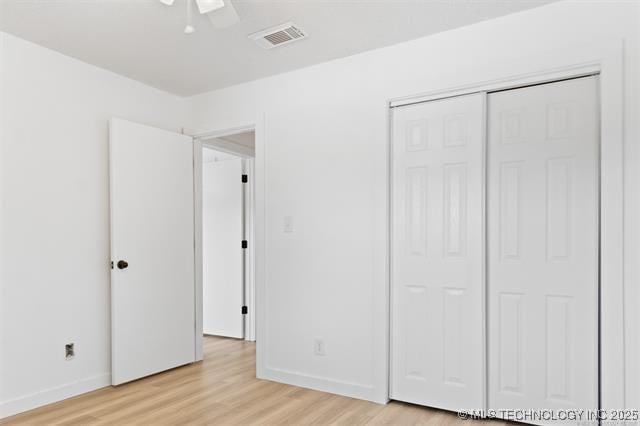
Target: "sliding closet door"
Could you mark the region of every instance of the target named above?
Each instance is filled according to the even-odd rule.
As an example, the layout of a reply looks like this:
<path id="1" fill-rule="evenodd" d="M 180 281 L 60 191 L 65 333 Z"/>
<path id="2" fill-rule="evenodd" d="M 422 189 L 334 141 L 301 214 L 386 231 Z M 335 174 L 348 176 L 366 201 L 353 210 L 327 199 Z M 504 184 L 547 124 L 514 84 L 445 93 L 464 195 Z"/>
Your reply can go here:
<path id="1" fill-rule="evenodd" d="M 453 410 L 483 407 L 484 342 L 483 305 L 483 172 L 484 94 L 475 94 L 393 109 L 392 290 L 392 360 L 391 395 L 393 399 Z"/>
<path id="2" fill-rule="evenodd" d="M 598 402 L 598 221 L 599 196 L 597 78 L 591 77 L 494 93 L 488 96 L 489 125 L 488 158 L 488 216 L 489 408 L 498 409 L 520 408 L 533 409 L 596 409 Z"/>

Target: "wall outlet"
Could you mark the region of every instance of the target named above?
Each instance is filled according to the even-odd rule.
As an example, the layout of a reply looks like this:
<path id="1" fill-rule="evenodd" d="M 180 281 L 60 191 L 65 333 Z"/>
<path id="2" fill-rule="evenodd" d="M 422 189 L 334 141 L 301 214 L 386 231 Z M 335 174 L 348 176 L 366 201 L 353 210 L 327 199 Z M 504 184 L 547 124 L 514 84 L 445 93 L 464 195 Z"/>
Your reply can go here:
<path id="1" fill-rule="evenodd" d="M 314 351 L 315 355 L 320 356 L 324 356 L 326 355 L 325 348 L 325 344 L 323 340 L 317 337 L 314 341 Z"/>
<path id="2" fill-rule="evenodd" d="M 70 360 L 74 358 L 75 354 L 75 352 L 74 343 L 67 343 L 69 344 L 65 344 L 65 358 L 66 360 Z"/>

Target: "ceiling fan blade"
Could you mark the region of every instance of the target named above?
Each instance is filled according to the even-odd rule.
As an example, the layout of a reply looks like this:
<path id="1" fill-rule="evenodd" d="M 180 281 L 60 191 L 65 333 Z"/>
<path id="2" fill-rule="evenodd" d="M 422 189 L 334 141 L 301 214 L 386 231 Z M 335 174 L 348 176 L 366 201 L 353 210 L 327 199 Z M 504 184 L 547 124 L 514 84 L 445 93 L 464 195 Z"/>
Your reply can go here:
<path id="1" fill-rule="evenodd" d="M 199 10 L 201 14 L 205 14 L 222 8 L 226 5 L 224 0 L 196 0 L 197 5 Z"/>
<path id="2" fill-rule="evenodd" d="M 207 14 L 212 24 L 216 28 L 225 28 L 235 24 L 241 20 L 237 13 L 233 5 L 230 0 L 224 0 L 224 7 L 213 11 Z"/>
<path id="3" fill-rule="evenodd" d="M 158 0 L 162 3 L 169 6 L 172 6 L 175 0 Z"/>

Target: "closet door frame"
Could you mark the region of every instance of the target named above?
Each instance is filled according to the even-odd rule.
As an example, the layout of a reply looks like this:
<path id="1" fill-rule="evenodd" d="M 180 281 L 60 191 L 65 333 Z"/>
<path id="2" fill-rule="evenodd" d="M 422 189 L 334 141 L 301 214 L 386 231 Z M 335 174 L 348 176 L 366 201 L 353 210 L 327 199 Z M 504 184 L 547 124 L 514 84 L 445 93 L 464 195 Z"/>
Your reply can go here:
<path id="1" fill-rule="evenodd" d="M 593 75 L 599 75 L 600 154 L 600 234 L 599 333 L 599 368 L 598 375 L 600 408 L 604 410 L 625 409 L 627 388 L 625 358 L 635 353 L 636 348 L 625 344 L 625 329 L 637 329 L 632 323 L 625 324 L 625 310 L 629 313 L 624 291 L 624 158 L 623 154 L 624 134 L 623 121 L 624 113 L 623 40 L 609 40 L 583 48 L 563 49 L 542 55 L 523 58 L 510 64 L 501 64 L 501 70 L 510 70 L 490 80 L 470 82 L 459 86 L 418 95 L 395 98 L 387 101 L 387 260 L 388 264 L 387 293 L 389 300 L 387 349 L 388 357 L 387 372 L 391 374 L 393 360 L 391 354 L 392 322 L 395 306 L 392 289 L 392 248 L 393 156 L 392 109 L 396 107 L 475 93 L 483 93 Z M 485 347 L 483 355 L 485 359 L 484 402 L 487 409 L 488 387 L 486 379 L 487 356 L 486 281 L 485 277 L 484 300 L 485 319 L 484 323 Z M 475 70 L 477 75 L 495 77 L 496 69 L 486 67 Z M 486 201 L 483 211 L 486 219 Z"/>

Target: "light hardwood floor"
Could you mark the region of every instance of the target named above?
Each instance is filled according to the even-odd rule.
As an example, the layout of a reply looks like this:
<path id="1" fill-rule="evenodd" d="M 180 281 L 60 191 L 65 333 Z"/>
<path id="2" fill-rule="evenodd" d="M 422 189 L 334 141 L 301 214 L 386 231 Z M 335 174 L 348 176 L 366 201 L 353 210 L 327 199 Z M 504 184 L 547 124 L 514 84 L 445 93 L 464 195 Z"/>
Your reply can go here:
<path id="1" fill-rule="evenodd" d="M 473 425 L 476 421 L 459 420 L 454 413 L 396 402 L 384 405 L 291 386 L 255 378 L 255 345 L 244 341 L 214 337 L 205 337 L 205 361 L 175 369 L 124 385 L 102 389 L 5 419 L 0 424 L 21 425 L 101 425 L 222 424 L 227 425 L 274 424 L 331 424 L 354 425 L 366 424 L 407 425 Z M 503 422 L 481 421 L 481 425 L 499 425 Z"/>

